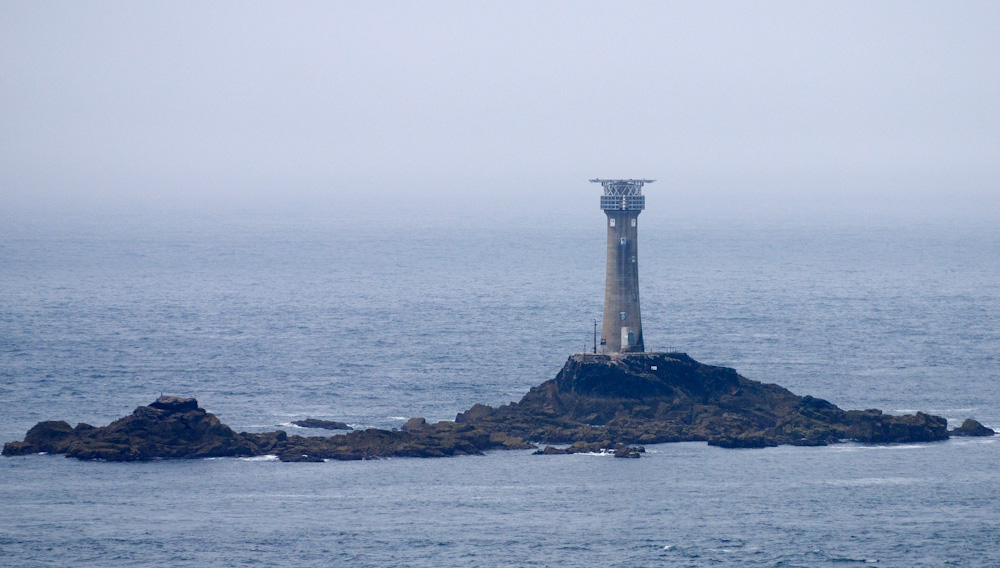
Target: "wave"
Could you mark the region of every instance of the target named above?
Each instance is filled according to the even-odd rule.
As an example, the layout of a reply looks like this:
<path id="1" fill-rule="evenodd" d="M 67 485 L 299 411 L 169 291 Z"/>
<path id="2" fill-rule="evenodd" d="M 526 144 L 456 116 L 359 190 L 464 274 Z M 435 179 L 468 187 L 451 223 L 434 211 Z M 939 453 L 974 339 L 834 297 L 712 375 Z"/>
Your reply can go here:
<path id="1" fill-rule="evenodd" d="M 824 481 L 820 484 L 841 487 L 857 487 L 880 486 L 893 486 L 912 485 L 924 481 L 916 478 L 898 477 L 884 477 L 882 478 L 876 477 L 874 478 L 844 479 Z"/>
<path id="2" fill-rule="evenodd" d="M 850 444 L 843 444 L 828 447 L 829 451 L 840 452 L 868 451 L 883 450 L 909 450 L 924 449 L 928 448 L 930 443 L 900 444 L 883 444 L 871 445 L 856 443 Z"/>

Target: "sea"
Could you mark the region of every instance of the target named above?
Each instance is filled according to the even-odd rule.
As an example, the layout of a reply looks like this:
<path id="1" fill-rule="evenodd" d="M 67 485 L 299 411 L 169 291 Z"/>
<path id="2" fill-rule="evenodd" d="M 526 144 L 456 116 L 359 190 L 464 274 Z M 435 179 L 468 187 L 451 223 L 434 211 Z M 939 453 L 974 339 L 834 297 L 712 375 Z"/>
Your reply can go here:
<path id="1" fill-rule="evenodd" d="M 18 440 L 42 419 L 105 425 L 164 394 L 192 397 L 235 430 L 330 435 L 290 424 L 307 417 L 344 421 L 356 428 L 397 428 L 410 416 L 446 421 L 477 403 L 496 405 L 518 400 L 529 388 L 555 376 L 570 354 L 591 349 L 603 302 L 605 217 L 594 210 L 390 214 L 375 211 L 232 214 L 129 213 L 4 217 L 0 223 L 0 441 Z M 80 566 L 332 566 L 373 567 L 509 566 L 581 567 L 794 566 L 1000 567 L 1000 436 L 920 444 L 722 449 L 699 443 L 652 445 L 638 461 L 594 455 L 534 456 L 530 450 L 451 458 L 289 464 L 267 458 L 104 463 L 44 455 L 0 458 L 0 566 L 19 567 Z M 969 416 L 1000 430 L 1000 227 L 994 222 L 952 218 L 778 219 L 700 216 L 652 206 L 639 218 L 640 286 L 646 350 L 680 350 L 704 363 L 733 367 L 744 376 L 828 400 L 844 408 L 939 414 L 955 427 Z"/>

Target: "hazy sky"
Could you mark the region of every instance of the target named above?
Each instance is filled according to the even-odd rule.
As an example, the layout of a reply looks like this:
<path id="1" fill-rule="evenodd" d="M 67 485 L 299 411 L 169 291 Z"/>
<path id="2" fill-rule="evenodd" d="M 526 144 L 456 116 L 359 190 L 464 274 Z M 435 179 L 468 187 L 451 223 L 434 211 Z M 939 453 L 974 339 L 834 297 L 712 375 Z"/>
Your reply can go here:
<path id="1" fill-rule="evenodd" d="M 959 210 L 1000 212 L 1000 2 L 392 2 L 0 2 L 0 208 L 11 209 L 150 207 L 306 207 L 359 202 L 359 195 L 373 196 L 373 203 L 481 203 L 508 208 L 573 201 L 595 209 L 599 188 L 586 183 L 589 177 L 651 177 L 660 180 L 646 192 L 686 209 L 843 209 L 845 202 L 870 212 Z"/>

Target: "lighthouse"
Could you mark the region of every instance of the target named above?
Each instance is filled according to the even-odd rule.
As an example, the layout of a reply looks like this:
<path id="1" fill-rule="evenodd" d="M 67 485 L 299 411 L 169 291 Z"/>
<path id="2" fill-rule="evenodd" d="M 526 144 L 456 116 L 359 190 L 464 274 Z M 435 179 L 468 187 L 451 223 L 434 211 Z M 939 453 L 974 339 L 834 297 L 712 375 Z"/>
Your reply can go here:
<path id="1" fill-rule="evenodd" d="M 592 183 L 600 183 L 605 191 L 600 199 L 600 205 L 607 218 L 607 253 L 604 309 L 600 343 L 602 353 L 628 352 L 644 352 L 644 346 L 641 322 L 638 275 L 637 217 L 645 206 L 641 190 L 644 184 L 651 183 L 656 180 L 638 179 L 592 179 Z"/>

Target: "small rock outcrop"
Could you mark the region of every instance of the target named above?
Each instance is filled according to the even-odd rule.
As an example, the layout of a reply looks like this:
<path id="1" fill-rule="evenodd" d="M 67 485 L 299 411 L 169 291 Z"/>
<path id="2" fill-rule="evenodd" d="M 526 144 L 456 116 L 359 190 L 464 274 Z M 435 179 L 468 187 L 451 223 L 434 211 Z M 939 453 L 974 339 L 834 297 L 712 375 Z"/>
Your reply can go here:
<path id="1" fill-rule="evenodd" d="M 424 428 L 427 424 L 425 419 L 421 417 L 414 417 L 406 421 L 401 427 L 402 430 L 407 431 L 416 431 Z"/>
<path id="2" fill-rule="evenodd" d="M 186 412 L 198 410 L 197 400 L 193 398 L 186 398 L 162 395 L 148 406 L 151 408 L 167 411 L 171 413 Z"/>
<path id="3" fill-rule="evenodd" d="M 950 431 L 950 435 L 955 436 L 964 436 L 975 437 L 992 436 L 996 434 L 996 433 L 993 429 L 986 427 L 974 419 L 969 418 L 964 421 L 961 426 Z"/>
<path id="4" fill-rule="evenodd" d="M 352 428 L 345 423 L 336 421 L 308 418 L 303 420 L 292 421 L 291 424 L 304 428 L 334 430 L 352 430 Z"/>
<path id="5" fill-rule="evenodd" d="M 546 446 L 542 449 L 536 450 L 532 455 L 563 455 L 572 453 L 568 449 L 562 448 L 557 448 L 553 446 Z"/>
<path id="6" fill-rule="evenodd" d="M 585 453 L 586 454 L 610 454 L 615 457 L 624 458 L 638 458 L 645 452 L 645 448 L 641 446 L 634 447 L 623 444 L 612 445 L 609 441 L 603 442 L 576 442 L 565 448 L 557 448 L 553 446 L 547 446 L 543 449 L 534 451 L 532 455 L 559 455 Z"/>

